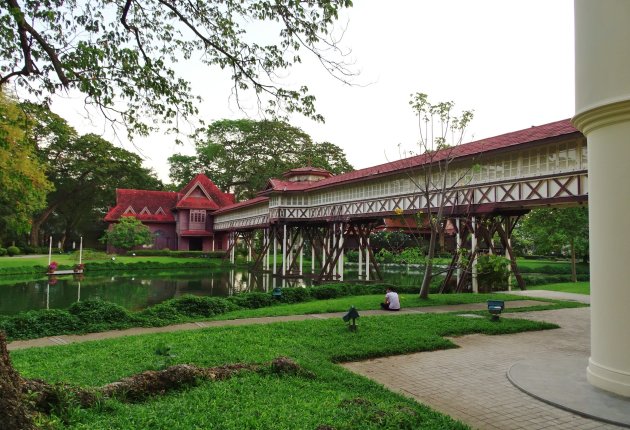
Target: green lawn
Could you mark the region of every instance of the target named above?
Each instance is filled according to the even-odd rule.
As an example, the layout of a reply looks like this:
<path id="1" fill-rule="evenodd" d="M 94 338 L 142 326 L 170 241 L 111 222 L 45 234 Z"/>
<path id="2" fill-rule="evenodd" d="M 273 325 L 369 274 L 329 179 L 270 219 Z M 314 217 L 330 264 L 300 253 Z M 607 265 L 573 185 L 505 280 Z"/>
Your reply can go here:
<path id="1" fill-rule="evenodd" d="M 533 290 L 546 290 L 564 292 L 572 293 L 590 295 L 590 282 L 577 282 L 575 283 L 569 282 L 567 283 L 561 283 L 551 284 L 539 285 L 528 287 L 528 289 Z"/>
<path id="2" fill-rule="evenodd" d="M 184 263 L 201 260 L 197 258 L 154 256 L 115 256 L 113 261 L 120 264 L 141 262 L 176 263 Z M 6 257 L 0 257 L 0 268 L 5 267 L 17 267 L 48 266 L 48 256 L 32 256 Z M 61 265 L 72 265 L 77 264 L 79 260 L 78 253 L 71 254 L 53 254 L 51 259 Z M 98 255 L 83 259 L 83 263 L 95 263 L 112 261 L 112 256 L 100 253 L 96 254 Z M 206 259 L 219 264 L 222 260 L 220 259 Z"/>
<path id="3" fill-rule="evenodd" d="M 214 366 L 232 363 L 263 363 L 279 356 L 288 356 L 313 373 L 314 377 L 248 373 L 220 382 L 202 382 L 198 386 L 132 404 L 109 400 L 88 411 L 73 407 L 60 414 L 66 423 L 53 419 L 54 428 L 91 429 L 191 429 L 195 428 L 246 429 L 462 429 L 466 426 L 399 395 L 365 378 L 353 374 L 334 364 L 338 362 L 455 347 L 453 343 L 443 337 L 477 333 L 492 335 L 555 328 L 551 324 L 503 318 L 498 322 L 440 314 L 416 314 L 382 317 L 363 317 L 359 319 L 359 330 L 355 333 L 348 331 L 345 324 L 337 319 L 219 328 L 131 337 L 53 347 L 13 351 L 11 355 L 16 368 L 26 377 L 87 386 L 99 386 L 142 371 L 158 367 L 160 362 L 154 351 L 158 344 L 170 344 L 174 363 L 190 363 L 202 366 Z"/>

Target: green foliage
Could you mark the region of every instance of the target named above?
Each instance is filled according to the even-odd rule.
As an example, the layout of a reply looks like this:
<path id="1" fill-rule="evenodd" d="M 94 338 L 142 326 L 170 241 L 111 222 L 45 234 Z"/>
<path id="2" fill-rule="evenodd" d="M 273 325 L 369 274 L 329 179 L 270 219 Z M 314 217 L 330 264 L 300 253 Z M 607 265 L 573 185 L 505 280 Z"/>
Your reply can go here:
<path id="1" fill-rule="evenodd" d="M 0 320 L 0 329 L 6 332 L 9 339 L 26 339 L 57 335 L 65 333 L 70 333 L 81 332 L 82 322 L 75 316 L 64 310 L 56 310 L 51 310 L 29 311 L 10 317 L 5 317 Z"/>
<path id="2" fill-rule="evenodd" d="M 225 251 L 173 251 L 166 249 L 157 250 L 151 249 L 147 249 L 145 250 L 136 250 L 133 252 L 137 257 L 144 256 L 168 256 L 172 257 L 193 258 L 223 258 L 225 255 Z"/>
<path id="3" fill-rule="evenodd" d="M 123 324 L 132 321 L 131 315 L 126 309 L 119 305 L 98 299 L 92 299 L 73 303 L 67 311 L 76 317 L 85 324 L 92 324 L 96 325 L 105 324 Z"/>
<path id="4" fill-rule="evenodd" d="M 0 256 L 2 256 L 6 255 L 8 251 L 7 250 L 6 248 L 0 247 Z"/>
<path id="5" fill-rule="evenodd" d="M 9 246 L 7 249 L 7 253 L 9 256 L 13 256 L 20 255 L 20 249 L 16 246 Z"/>
<path id="6" fill-rule="evenodd" d="M 259 308 L 270 306 L 274 304 L 275 300 L 270 294 L 262 292 L 250 292 L 229 297 L 228 300 L 235 305 L 240 308 L 254 309 Z"/>
<path id="7" fill-rule="evenodd" d="M 142 224 L 143 223 L 134 217 L 124 216 L 106 232 L 100 240 L 104 243 L 109 243 L 115 247 L 129 250 L 142 245 L 149 245 L 153 243 L 153 235 L 148 227 Z"/>
<path id="8" fill-rule="evenodd" d="M 226 299 L 218 297 L 208 297 L 188 295 L 185 295 L 176 299 L 172 299 L 162 303 L 161 305 L 173 307 L 179 314 L 194 317 L 208 317 L 228 312 L 237 308 L 236 306 Z"/>
<path id="9" fill-rule="evenodd" d="M 7 95 L 4 89 L 0 84 L 0 243 L 9 239 L 17 239 L 29 230 L 31 217 L 45 206 L 47 193 L 52 187 L 45 174 L 45 166 L 37 157 L 35 145 L 29 139 L 30 128 L 28 116 L 20 107 L 17 102 Z"/>
<path id="10" fill-rule="evenodd" d="M 370 243 L 373 248 L 380 249 L 386 249 L 395 253 L 398 253 L 409 247 L 417 246 L 416 239 L 412 236 L 402 231 L 379 231 L 370 235 Z"/>
<path id="11" fill-rule="evenodd" d="M 276 178 L 292 168 L 308 166 L 324 168 L 335 174 L 351 171 L 352 167 L 348 162 L 342 149 L 330 143 L 313 143 L 311 137 L 300 129 L 280 120 L 257 121 L 246 119 L 239 120 L 223 120 L 212 123 L 206 131 L 203 141 L 198 142 L 196 146 L 196 156 L 174 155 L 169 158 L 171 180 L 181 186 L 189 182 L 196 173 L 203 172 L 220 188 L 224 190 L 233 189 L 238 200 L 252 197 L 265 187 L 269 178 Z"/>
<path id="12" fill-rule="evenodd" d="M 514 231 L 514 239 L 515 245 L 523 254 L 556 255 L 570 256 L 570 248 L 572 243 L 578 256 L 588 256 L 588 209 L 584 207 L 575 207 L 573 208 L 561 208 L 537 209 L 524 216 Z"/>
<path id="13" fill-rule="evenodd" d="M 509 265 L 509 260 L 501 256 L 485 254 L 486 255 L 480 255 L 477 259 L 477 277 L 479 285 L 479 292 L 488 292 L 502 290 L 506 290 L 508 285 L 509 273 L 508 267 Z"/>

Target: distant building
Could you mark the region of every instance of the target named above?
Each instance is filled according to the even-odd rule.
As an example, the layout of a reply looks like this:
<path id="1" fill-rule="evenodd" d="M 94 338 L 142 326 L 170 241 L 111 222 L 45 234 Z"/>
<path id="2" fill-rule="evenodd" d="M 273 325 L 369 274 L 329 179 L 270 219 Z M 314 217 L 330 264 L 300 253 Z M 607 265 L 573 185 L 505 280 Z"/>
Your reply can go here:
<path id="1" fill-rule="evenodd" d="M 208 251 L 225 249 L 227 244 L 227 232 L 213 232 L 213 215 L 216 210 L 234 204 L 234 195 L 222 192 L 209 178 L 202 174 L 198 174 L 179 192 L 120 189 L 116 189 L 116 205 L 108 211 L 104 220 L 110 224 L 110 229 L 121 217 L 130 216 L 135 217 L 148 227 L 155 236 L 153 249 L 189 250 Z M 116 250 L 108 244 L 108 253 Z"/>

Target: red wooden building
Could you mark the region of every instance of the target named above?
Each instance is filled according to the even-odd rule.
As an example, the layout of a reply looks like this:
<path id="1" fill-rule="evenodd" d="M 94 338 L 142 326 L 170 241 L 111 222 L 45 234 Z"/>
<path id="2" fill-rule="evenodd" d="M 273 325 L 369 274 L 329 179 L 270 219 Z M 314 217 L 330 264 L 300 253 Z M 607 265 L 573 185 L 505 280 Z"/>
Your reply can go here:
<path id="1" fill-rule="evenodd" d="M 154 249 L 189 250 L 208 251 L 226 249 L 227 234 L 223 232 L 214 232 L 213 225 L 214 218 L 213 214 L 216 210 L 234 203 L 234 195 L 222 192 L 209 178 L 202 174 L 198 174 L 180 192 L 157 191 L 126 189 L 116 189 L 116 205 L 108 211 L 104 219 L 110 223 L 110 227 L 124 216 L 134 216 L 150 229 L 155 236 Z M 108 252 L 116 251 L 108 244 Z"/>

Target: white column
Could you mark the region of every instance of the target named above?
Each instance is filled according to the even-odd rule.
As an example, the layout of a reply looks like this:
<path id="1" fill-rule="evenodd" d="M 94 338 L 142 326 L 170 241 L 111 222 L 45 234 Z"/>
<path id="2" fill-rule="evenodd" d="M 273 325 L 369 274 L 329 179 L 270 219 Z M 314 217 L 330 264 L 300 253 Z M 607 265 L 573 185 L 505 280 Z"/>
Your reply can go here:
<path id="1" fill-rule="evenodd" d="M 333 224 L 332 246 L 332 258 L 334 262 L 334 258 L 337 253 L 338 243 L 339 241 L 336 234 L 336 223 Z M 334 264 L 333 269 L 333 276 L 336 280 L 336 277 L 338 273 L 338 264 Z"/>
<path id="2" fill-rule="evenodd" d="M 299 240 L 299 247 L 300 251 L 299 260 L 299 275 L 302 276 L 303 274 L 303 251 L 304 241 L 301 229 L 300 231 Z"/>
<path id="3" fill-rule="evenodd" d="M 266 228 L 264 232 L 265 236 L 265 240 L 266 254 L 264 267 L 268 272 L 269 268 L 270 248 L 270 236 L 269 238 L 270 231 L 270 227 Z"/>
<path id="4" fill-rule="evenodd" d="M 340 256 L 338 262 L 338 272 L 340 277 L 339 280 L 342 281 L 344 280 L 344 228 L 344 224 L 340 222 L 341 230 L 341 234 L 339 240 Z"/>
<path id="5" fill-rule="evenodd" d="M 248 249 L 247 262 L 251 262 L 252 260 L 252 243 L 253 239 L 251 236 L 250 239 L 248 242 Z"/>
<path id="6" fill-rule="evenodd" d="M 315 272 L 315 261 L 316 257 L 315 252 L 315 247 L 314 240 L 315 239 L 311 238 L 311 274 L 314 274 Z"/>
<path id="7" fill-rule="evenodd" d="M 366 280 L 370 281 L 370 255 L 369 250 L 370 242 L 369 238 L 370 237 L 366 238 L 366 245 L 367 243 L 365 254 L 365 264 Z"/>
<path id="8" fill-rule="evenodd" d="M 274 275 L 277 273 L 277 249 L 278 247 L 276 230 L 274 227 L 273 232 L 273 267 L 272 271 Z M 274 287 L 275 289 L 275 284 Z"/>
<path id="9" fill-rule="evenodd" d="M 362 246 L 363 240 L 360 236 L 358 242 L 359 246 L 358 251 L 359 251 L 358 260 L 358 276 L 360 280 L 363 276 L 363 253 Z"/>
<path id="10" fill-rule="evenodd" d="M 285 223 L 283 226 L 283 230 L 282 251 L 282 277 L 286 276 L 287 264 L 287 232 L 287 226 Z"/>
<path id="11" fill-rule="evenodd" d="M 462 238 L 461 240 L 460 221 L 460 217 L 456 218 L 456 227 L 457 231 L 456 238 L 456 251 L 458 255 L 456 274 L 457 285 L 459 285 L 459 283 L 461 275 L 461 265 L 459 259 L 459 255 L 461 246 Z"/>
<path id="12" fill-rule="evenodd" d="M 507 239 L 507 245 L 511 247 L 511 238 L 510 231 L 511 217 L 507 216 L 506 219 L 504 229 L 506 233 Z M 511 291 L 512 273 L 512 266 L 510 263 L 507 267 L 508 273 L 509 271 L 508 280 L 508 291 Z M 510 258 L 509 252 L 506 246 L 505 253 L 505 258 L 509 260 Z"/>
<path id="13" fill-rule="evenodd" d="M 591 352 L 586 377 L 593 386 L 630 398 L 630 339 L 628 335 L 630 292 L 627 269 L 630 258 L 630 230 L 616 220 L 630 212 L 630 200 L 627 187 L 630 182 L 628 163 L 630 159 L 630 57 L 627 52 L 630 38 L 630 2 L 622 0 L 575 0 L 576 66 L 576 115 L 572 122 L 586 135 L 588 144 L 588 170 L 591 307 Z"/>
<path id="14" fill-rule="evenodd" d="M 477 258 L 475 252 L 477 245 L 477 235 L 476 233 L 477 229 L 476 222 L 476 218 L 472 216 L 472 228 L 473 230 L 471 243 L 471 247 L 474 257 L 472 264 L 472 293 L 478 293 L 477 267 Z"/>

